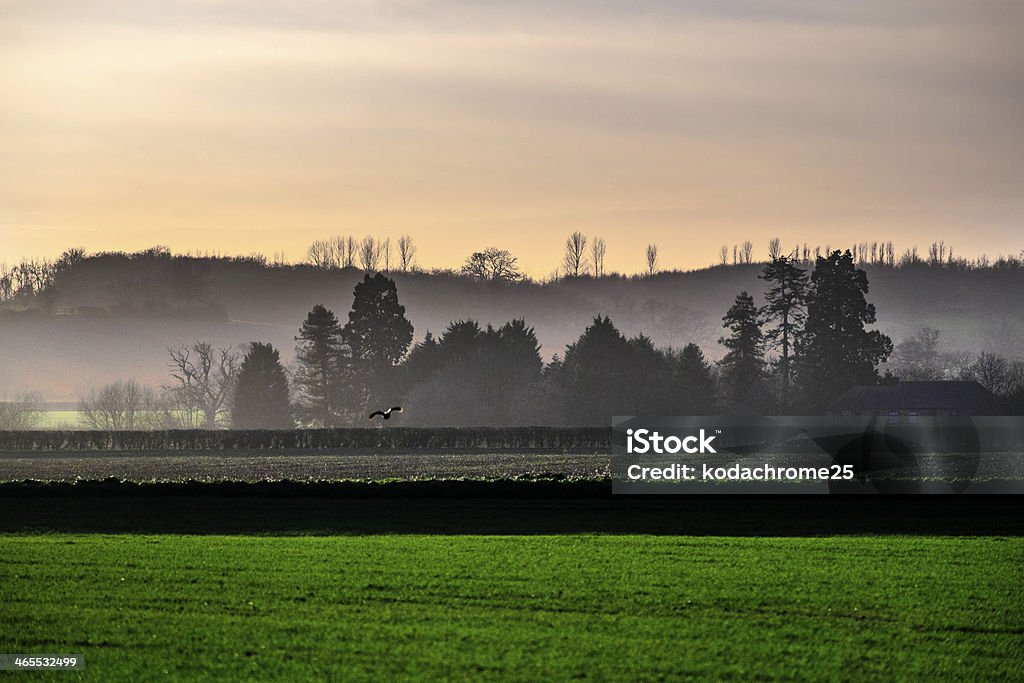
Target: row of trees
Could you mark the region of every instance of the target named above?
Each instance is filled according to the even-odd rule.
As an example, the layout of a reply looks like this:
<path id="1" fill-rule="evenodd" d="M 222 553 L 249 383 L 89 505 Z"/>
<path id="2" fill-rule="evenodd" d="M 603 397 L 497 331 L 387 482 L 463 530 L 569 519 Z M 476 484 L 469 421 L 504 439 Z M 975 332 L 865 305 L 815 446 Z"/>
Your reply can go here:
<path id="1" fill-rule="evenodd" d="M 416 246 L 409 234 L 399 237 L 393 249 L 391 238 L 375 238 L 369 235 L 358 240 L 353 236 L 342 236 L 338 235 L 324 240 L 315 240 L 308 249 L 306 256 L 308 263 L 318 268 L 328 269 L 337 268 L 352 268 L 357 266 L 366 271 L 380 271 L 388 272 L 396 268 L 402 272 L 415 269 Z"/>
<path id="2" fill-rule="evenodd" d="M 998 396 L 1024 401 L 1024 361 L 1011 359 L 986 351 L 975 354 L 964 351 L 943 348 L 940 331 L 929 327 L 923 327 L 910 337 L 896 345 L 889 365 L 892 373 L 906 380 L 974 380 Z"/>
<path id="3" fill-rule="evenodd" d="M 969 268 L 1003 267 L 1024 267 L 1024 252 L 1018 257 L 1000 257 L 994 261 L 983 255 L 974 260 L 955 257 L 953 248 L 942 241 L 932 242 L 923 256 L 915 245 L 898 254 L 894 242 L 890 240 L 854 243 L 849 250 L 856 264 L 861 267 L 906 267 L 921 265 Z M 326 240 L 316 240 L 307 251 L 307 261 L 318 268 L 341 268 L 358 266 L 365 270 L 392 271 L 390 239 L 376 240 L 371 236 L 361 239 L 337 236 Z M 607 247 L 605 239 L 574 231 L 566 239 L 557 274 L 567 278 L 587 276 L 601 277 L 607 274 L 604 263 Z M 497 247 L 489 247 L 469 255 L 461 271 L 478 279 L 515 281 L 526 278 L 511 252 Z M 831 245 L 811 246 L 806 243 L 794 245 L 787 253 L 780 238 L 769 239 L 767 253 L 767 264 L 784 256 L 794 262 L 809 266 L 834 251 Z M 721 246 L 718 258 L 719 265 L 755 263 L 755 244 L 748 240 L 738 244 Z M 415 243 L 406 234 L 398 242 L 397 270 L 406 271 L 414 269 Z M 644 254 L 644 275 L 652 276 L 659 272 L 658 245 L 647 244 Z"/>
<path id="4" fill-rule="evenodd" d="M 140 281 L 121 282 L 115 289 L 120 307 L 126 309 L 164 310 L 211 303 L 205 300 L 205 288 L 211 260 L 220 260 L 264 267 L 290 267 L 283 254 L 275 253 L 272 261 L 260 254 L 229 256 L 208 253 L 173 256 L 167 247 L 158 246 L 135 253 L 105 252 L 88 257 L 82 248 L 68 249 L 56 259 L 25 259 L 11 266 L 0 262 L 0 303 L 18 300 L 44 306 L 55 298 L 61 274 L 66 273 L 88 258 L 118 258 L 129 262 L 156 261 L 167 271 L 165 286 L 153 288 Z M 368 272 L 417 271 L 417 245 L 409 235 L 402 235 L 394 244 L 390 238 L 339 236 L 313 242 L 306 251 L 304 265 L 320 269 L 358 268 Z M 921 254 L 915 245 L 898 254 L 892 240 L 855 243 L 850 249 L 855 263 L 862 268 L 869 266 L 902 268 L 925 266 L 963 270 L 980 269 L 1024 269 L 1024 250 L 1017 256 L 1001 256 L 991 260 L 986 254 L 973 259 L 954 256 L 954 249 L 943 241 L 935 241 Z M 604 277 L 612 274 L 605 269 L 606 241 L 599 237 L 590 237 L 576 230 L 567 237 L 555 278 Z M 515 256 L 507 249 L 490 247 L 472 253 L 459 270 L 461 274 L 482 280 L 512 282 L 527 279 Z M 768 241 L 767 264 L 783 256 L 806 267 L 833 251 L 831 245 L 796 244 L 786 252 L 779 238 Z M 749 240 L 741 244 L 721 245 L 718 257 L 719 266 L 755 263 L 755 245 Z M 649 278 L 661 270 L 658 245 L 646 245 L 642 273 Z M 453 272 L 433 268 L 432 272 Z"/>
<path id="5" fill-rule="evenodd" d="M 495 327 L 470 320 L 452 321 L 436 339 L 429 331 L 421 342 L 412 347 L 413 329 L 400 302 L 395 281 L 383 274 L 366 275 L 356 287 L 345 324 L 327 306 L 314 305 L 297 331 L 295 366 L 286 369 L 275 347 L 252 341 L 243 357 L 205 342 L 168 349 L 171 382 L 158 393 L 129 380 L 114 383 L 84 396 L 80 407 L 85 425 L 97 429 L 132 429 L 233 426 L 246 429 L 363 424 L 370 409 L 406 404 L 404 423 L 426 425 L 601 425 L 617 414 L 818 413 L 851 386 L 879 382 L 879 368 L 892 356 L 890 367 L 908 379 L 971 378 L 1005 396 L 1024 388 L 1024 366 L 990 354 L 958 357 L 939 350 L 937 331 L 925 329 L 895 348 L 887 336 L 867 328 L 875 322 L 875 307 L 867 301 L 868 279 L 850 252 L 834 251 L 817 259 L 810 273 L 798 260 L 782 254 L 765 264 L 759 277 L 768 283 L 762 304 L 742 291 L 723 317 L 725 357 L 714 365 L 694 343 L 680 350 L 656 348 L 647 336 L 624 337 L 609 318 L 598 316 L 564 352 L 545 365 L 535 332 L 522 318 Z"/>
<path id="6" fill-rule="evenodd" d="M 54 261 L 47 259 L 23 259 L 20 263 L 10 266 L 0 262 L 0 302 L 9 301 L 19 297 L 31 297 L 45 294 L 52 290 L 58 275 L 69 270 L 85 258 L 85 251 L 79 248 L 67 249 Z"/>
<path id="7" fill-rule="evenodd" d="M 994 260 L 983 254 L 973 260 L 955 256 L 953 247 L 940 240 L 929 244 L 926 253 L 921 253 L 915 244 L 898 254 L 894 242 L 890 241 L 866 241 L 853 244 L 849 250 L 855 263 L 861 267 L 873 266 L 878 267 L 904 268 L 922 265 L 965 269 L 980 268 L 1024 268 L 1024 250 L 1017 256 L 1000 256 Z M 819 245 L 797 244 L 785 253 L 780 238 L 771 238 L 768 243 L 767 257 L 769 263 L 783 256 L 792 261 L 808 266 L 834 251 L 831 245 L 827 244 L 823 247 Z M 718 256 L 718 266 L 729 265 L 750 264 L 754 262 L 754 244 L 748 240 L 739 245 L 721 245 Z"/>
<path id="8" fill-rule="evenodd" d="M 624 337 L 607 317 L 598 317 L 564 353 L 545 366 L 534 330 L 523 320 L 512 320 L 496 328 L 468 320 L 451 322 L 438 339 L 429 334 L 410 350 L 413 330 L 398 299 L 394 281 L 381 274 L 366 276 L 356 289 L 346 325 L 323 305 L 313 307 L 300 329 L 292 384 L 295 414 L 303 424 L 331 426 L 358 423 L 372 409 L 405 402 L 407 423 L 452 425 L 561 424 L 604 424 L 615 414 L 705 414 L 717 412 L 818 411 L 852 385 L 878 382 L 878 367 L 892 352 L 891 340 L 867 326 L 875 322 L 875 308 L 867 302 L 868 280 L 849 251 L 818 258 L 812 274 L 784 255 L 766 265 L 761 275 L 769 284 L 764 305 L 758 306 L 747 292 L 740 293 L 722 321 L 729 334 L 720 340 L 728 352 L 717 367 L 708 362 L 700 348 L 691 344 L 680 350 L 656 348 L 647 336 Z M 269 381 L 235 393 L 237 406 L 242 395 L 269 396 Z M 274 369 L 277 385 L 285 372 Z"/>

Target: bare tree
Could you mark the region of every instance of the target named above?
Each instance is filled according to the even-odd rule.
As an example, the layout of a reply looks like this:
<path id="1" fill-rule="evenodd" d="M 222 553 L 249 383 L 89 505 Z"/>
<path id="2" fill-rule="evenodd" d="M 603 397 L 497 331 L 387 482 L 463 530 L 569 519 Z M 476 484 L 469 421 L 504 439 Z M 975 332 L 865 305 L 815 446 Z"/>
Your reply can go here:
<path id="1" fill-rule="evenodd" d="M 391 241 L 389 237 L 382 240 L 378 240 L 378 249 L 382 263 L 384 272 L 390 271 L 391 259 Z"/>
<path id="2" fill-rule="evenodd" d="M 723 244 L 720 249 L 719 254 L 719 263 L 723 266 L 727 265 L 728 261 L 728 246 Z"/>
<path id="3" fill-rule="evenodd" d="M 517 281 L 523 278 L 523 273 L 519 270 L 517 260 L 508 250 L 499 249 L 495 247 L 490 247 L 482 251 L 475 252 L 468 258 L 462 269 L 462 273 L 482 280 L 505 281 Z"/>
<path id="4" fill-rule="evenodd" d="M 357 244 L 354 236 L 348 236 L 345 240 L 346 245 L 344 253 L 344 259 L 342 264 L 344 268 L 350 268 L 354 267 L 357 256 Z"/>
<path id="5" fill-rule="evenodd" d="M 35 428 L 41 424 L 45 413 L 43 406 L 42 396 L 35 392 L 18 393 L 12 401 L 0 400 L 0 430 L 26 430 Z"/>
<path id="6" fill-rule="evenodd" d="M 646 250 L 647 276 L 652 276 L 657 272 L 658 264 L 658 248 L 656 244 L 649 244 Z"/>
<path id="7" fill-rule="evenodd" d="M 380 255 L 376 241 L 372 236 L 365 236 L 361 243 L 359 250 L 359 258 L 361 267 L 365 271 L 373 271 L 377 270 Z"/>
<path id="8" fill-rule="evenodd" d="M 963 379 L 972 379 L 999 396 L 1007 396 L 1019 391 L 1024 385 L 1024 364 L 1017 362 L 1012 362 L 1001 356 L 988 352 L 982 352 L 973 363 L 963 371 Z"/>
<path id="9" fill-rule="evenodd" d="M 81 399 L 79 406 L 80 419 L 83 425 L 91 429 L 112 431 L 157 429 L 163 426 L 162 416 L 166 413 L 152 389 L 142 386 L 135 379 L 120 380 L 91 391 L 89 395 Z"/>
<path id="10" fill-rule="evenodd" d="M 604 273 L 604 261 L 606 249 L 605 239 L 597 237 L 593 241 L 591 245 L 591 255 L 595 277 L 601 277 Z"/>
<path id="11" fill-rule="evenodd" d="M 334 251 L 330 242 L 323 240 L 315 240 L 310 246 L 307 251 L 307 260 L 313 267 L 325 269 L 332 267 L 334 263 Z"/>
<path id="12" fill-rule="evenodd" d="M 401 271 L 408 271 L 413 268 L 416 250 L 416 247 L 410 235 L 402 235 L 398 241 L 398 246 Z"/>
<path id="13" fill-rule="evenodd" d="M 753 244 L 750 240 L 743 242 L 742 249 L 742 262 L 748 264 L 752 263 L 753 249 Z"/>
<path id="14" fill-rule="evenodd" d="M 197 415 L 201 416 L 203 426 L 208 429 L 215 428 L 228 407 L 228 402 L 238 370 L 238 355 L 229 348 L 214 349 L 210 342 L 197 342 L 191 346 L 169 347 L 171 376 L 176 380 L 176 384 L 165 387 L 186 419 L 191 420 Z"/>
<path id="15" fill-rule="evenodd" d="M 13 298 L 15 290 L 14 280 L 12 270 L 8 267 L 6 263 L 0 263 L 0 301 L 7 301 Z"/>
<path id="16" fill-rule="evenodd" d="M 565 250 L 562 263 L 566 277 L 578 277 L 586 270 L 586 253 L 587 237 L 580 232 L 575 231 L 566 239 Z"/>
<path id="17" fill-rule="evenodd" d="M 738 255 L 738 246 L 734 244 L 732 248 L 732 264 L 736 266 L 739 262 Z"/>
<path id="18" fill-rule="evenodd" d="M 769 240 L 769 261 L 777 261 L 781 255 L 781 240 L 776 237 Z"/>
<path id="19" fill-rule="evenodd" d="M 346 237 L 338 235 L 331 238 L 329 242 L 331 246 L 332 252 L 333 267 L 339 268 L 343 267 L 346 256 Z"/>

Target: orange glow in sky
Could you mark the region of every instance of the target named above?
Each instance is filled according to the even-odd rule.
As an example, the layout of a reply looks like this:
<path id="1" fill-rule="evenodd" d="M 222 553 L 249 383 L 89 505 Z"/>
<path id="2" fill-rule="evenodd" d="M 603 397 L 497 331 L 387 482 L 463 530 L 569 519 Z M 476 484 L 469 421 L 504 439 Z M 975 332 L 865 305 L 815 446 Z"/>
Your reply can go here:
<path id="1" fill-rule="evenodd" d="M 67 247 L 134 250 L 161 243 L 177 251 L 280 252 L 299 260 L 312 240 L 338 234 L 415 237 L 422 266 L 456 266 L 474 249 L 495 245 L 513 250 L 531 275 L 544 278 L 556 269 L 565 236 L 575 229 L 607 239 L 607 270 L 640 271 L 647 242 L 657 243 L 665 267 L 691 268 L 714 263 L 720 245 L 752 239 L 762 253 L 769 237 L 834 246 L 884 239 L 906 246 L 944 240 L 963 255 L 1017 253 L 1024 247 L 1024 40 L 1024 4 L 991 0 L 836 3 L 694 2 L 470 2 L 423 0 L 364 0 L 345 3 L 208 1 L 58 2 L 0 0 L 0 261 L 55 255 Z"/>

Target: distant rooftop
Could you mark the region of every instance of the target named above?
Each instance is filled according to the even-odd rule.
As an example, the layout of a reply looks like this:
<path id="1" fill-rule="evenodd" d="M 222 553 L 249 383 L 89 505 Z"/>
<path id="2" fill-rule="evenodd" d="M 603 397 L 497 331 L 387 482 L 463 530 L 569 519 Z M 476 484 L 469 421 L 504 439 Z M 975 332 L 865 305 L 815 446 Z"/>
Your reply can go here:
<path id="1" fill-rule="evenodd" d="M 975 381 L 907 381 L 890 385 L 860 386 L 853 387 L 838 399 L 831 408 L 832 413 L 915 413 L 925 414 L 931 411 L 943 414 L 976 415 L 992 414 L 997 411 L 999 401 L 991 392 Z"/>

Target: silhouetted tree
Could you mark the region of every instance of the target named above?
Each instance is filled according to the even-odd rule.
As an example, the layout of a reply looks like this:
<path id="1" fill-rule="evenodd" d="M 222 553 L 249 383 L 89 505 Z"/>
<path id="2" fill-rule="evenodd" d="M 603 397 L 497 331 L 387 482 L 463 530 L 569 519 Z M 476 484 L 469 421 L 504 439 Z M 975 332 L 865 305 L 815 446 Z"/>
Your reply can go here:
<path id="1" fill-rule="evenodd" d="M 413 326 L 405 316 L 405 307 L 400 304 L 395 281 L 379 273 L 373 276 L 367 274 L 355 288 L 352 308 L 341 334 L 342 340 L 349 348 L 353 387 L 360 411 L 370 405 L 377 407 L 383 406 L 385 402 L 391 405 L 400 398 L 401 391 L 396 385 L 395 368 L 405 356 L 413 336 Z"/>
<path id="2" fill-rule="evenodd" d="M 439 341 L 439 347 L 446 362 L 467 358 L 476 352 L 478 339 L 482 333 L 479 323 L 474 320 L 462 320 L 449 323 Z"/>
<path id="3" fill-rule="evenodd" d="M 775 256 L 764 268 L 759 278 L 767 281 L 769 286 L 765 294 L 767 303 L 762 311 L 766 322 L 775 325 L 766 331 L 766 341 L 770 348 L 779 348 L 780 402 L 784 408 L 789 406 L 789 392 L 791 381 L 791 351 L 797 334 L 806 317 L 805 311 L 808 283 L 808 277 L 805 269 L 798 267 L 792 259 L 784 256 Z"/>
<path id="4" fill-rule="evenodd" d="M 626 361 L 631 353 L 630 345 L 608 317 L 598 316 L 586 329 L 579 339 L 567 348 L 561 367 L 561 375 L 565 390 L 565 415 L 571 425 L 607 426 L 615 414 L 630 414 L 631 406 L 624 406 L 623 397 L 629 395 L 630 384 L 641 380 L 630 376 Z"/>
<path id="5" fill-rule="evenodd" d="M 316 426 L 333 426 L 339 424 L 343 406 L 343 389 L 345 352 L 341 337 L 342 329 L 335 314 L 320 304 L 314 306 L 303 323 L 296 339 L 296 350 L 297 366 L 294 381 L 298 397 L 297 407 L 304 422 Z"/>
<path id="6" fill-rule="evenodd" d="M 878 383 L 877 365 L 888 358 L 892 351 L 892 341 L 877 330 L 867 331 L 864 326 L 875 323 L 875 307 L 867 302 L 868 282 L 866 273 L 854 265 L 852 253 L 834 251 L 816 261 L 807 302 L 807 317 L 803 331 L 797 341 L 796 373 L 807 405 L 817 411 L 825 410 L 840 395 L 853 386 Z"/>
<path id="7" fill-rule="evenodd" d="M 749 240 L 742 243 L 742 262 L 746 264 L 752 263 L 753 255 L 753 243 Z"/>
<path id="8" fill-rule="evenodd" d="M 657 272 L 658 264 L 658 248 L 656 244 L 648 244 L 646 251 L 646 262 L 647 274 L 652 277 Z"/>
<path id="9" fill-rule="evenodd" d="M 316 240 L 308 247 L 306 256 L 309 263 L 314 267 L 324 269 L 330 268 L 336 266 L 335 251 L 329 240 Z"/>
<path id="10" fill-rule="evenodd" d="M 362 269 L 366 271 L 377 271 L 380 254 L 376 240 L 371 236 L 365 236 L 360 244 L 359 251 L 359 259 Z"/>
<path id="11" fill-rule="evenodd" d="M 578 277 L 585 272 L 586 266 L 586 255 L 587 237 L 580 232 L 577 231 L 570 234 L 566 241 L 562 264 L 566 277 Z"/>
<path id="12" fill-rule="evenodd" d="M 338 235 L 333 237 L 328 241 L 332 252 L 332 267 L 339 268 L 343 267 L 347 257 L 346 248 L 347 246 L 346 237 Z"/>
<path id="13" fill-rule="evenodd" d="M 410 390 L 432 379 L 443 367 L 445 359 L 438 342 L 429 330 L 423 340 L 412 347 L 401 365 L 402 384 L 406 393 Z"/>
<path id="14" fill-rule="evenodd" d="M 538 342 L 533 329 L 527 326 L 523 320 L 513 320 L 496 329 L 490 326 L 482 330 L 474 320 L 451 323 L 436 346 L 418 345 L 405 364 L 411 374 L 422 375 L 425 369 L 436 368 L 426 381 L 413 388 L 409 396 L 410 418 L 421 423 L 461 426 L 539 424 L 543 417 L 537 394 L 542 368 Z"/>
<path id="15" fill-rule="evenodd" d="M 354 236 L 351 235 L 345 238 L 345 247 L 342 265 L 346 268 L 350 268 L 354 267 L 357 254 L 357 244 Z"/>
<path id="16" fill-rule="evenodd" d="M 507 250 L 490 247 L 482 251 L 475 252 L 468 258 L 462 269 L 462 273 L 481 280 L 504 281 L 518 281 L 524 277 L 518 266 L 517 259 Z"/>
<path id="17" fill-rule="evenodd" d="M 277 349 L 268 343 L 252 342 L 240 365 L 232 402 L 232 426 L 237 429 L 290 429 L 293 425 L 288 380 Z"/>
<path id="18" fill-rule="evenodd" d="M 676 360 L 676 374 L 678 378 L 685 403 L 685 409 L 681 412 L 688 415 L 712 415 L 715 411 L 715 380 L 712 368 L 701 349 L 695 343 L 689 343 L 683 349 Z"/>
<path id="19" fill-rule="evenodd" d="M 193 346 L 168 347 L 170 373 L 176 384 L 165 387 L 184 419 L 189 420 L 196 414 L 202 418 L 202 427 L 213 430 L 225 416 L 238 368 L 238 355 L 229 348 L 215 348 L 208 342 L 198 341 Z"/>
<path id="20" fill-rule="evenodd" d="M 398 243 L 399 257 L 400 267 L 403 272 L 407 272 L 413 268 L 415 259 L 416 247 L 410 235 L 404 235 L 399 238 Z"/>
<path id="21" fill-rule="evenodd" d="M 595 277 L 601 277 L 604 273 L 604 261 L 606 250 L 606 244 L 604 239 L 598 237 L 593 240 L 591 247 L 591 254 Z"/>
<path id="22" fill-rule="evenodd" d="M 757 395 L 762 386 L 764 371 L 764 336 L 760 326 L 759 311 L 750 295 L 745 291 L 737 295 L 734 303 L 723 318 L 723 326 L 732 333 L 718 341 L 729 350 L 720 362 L 724 387 L 724 395 L 730 411 L 738 409 L 751 408 L 753 403 L 761 398 Z"/>
<path id="23" fill-rule="evenodd" d="M 628 407 L 628 414 L 645 415 L 680 414 L 686 412 L 685 407 L 684 392 L 672 367 L 670 354 L 656 348 L 649 336 L 641 334 L 627 340 L 630 353 L 620 361 L 633 381 L 628 382 L 622 403 L 623 407 Z"/>

